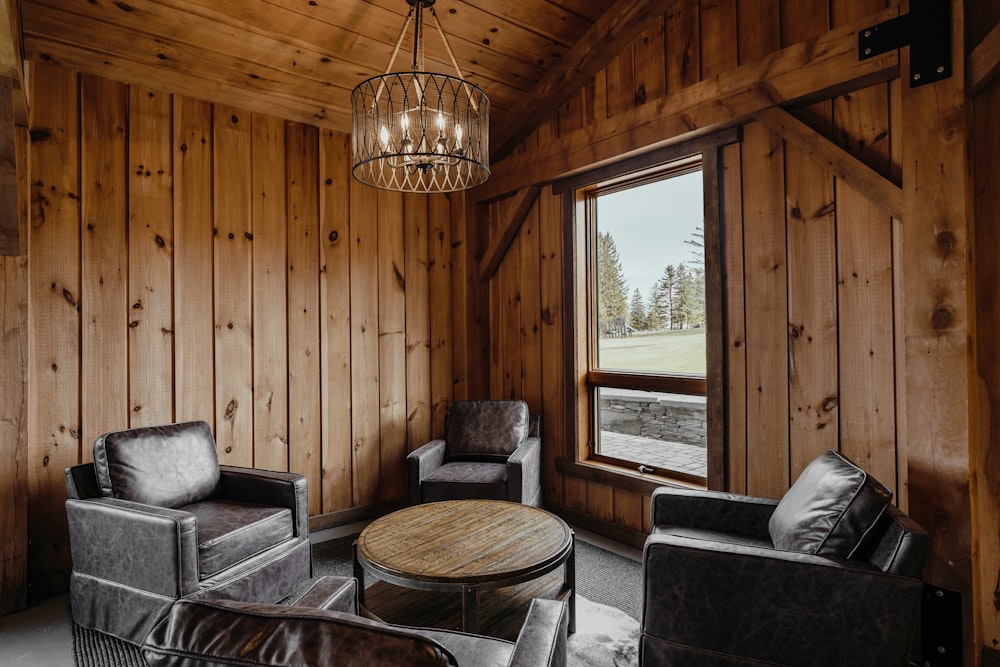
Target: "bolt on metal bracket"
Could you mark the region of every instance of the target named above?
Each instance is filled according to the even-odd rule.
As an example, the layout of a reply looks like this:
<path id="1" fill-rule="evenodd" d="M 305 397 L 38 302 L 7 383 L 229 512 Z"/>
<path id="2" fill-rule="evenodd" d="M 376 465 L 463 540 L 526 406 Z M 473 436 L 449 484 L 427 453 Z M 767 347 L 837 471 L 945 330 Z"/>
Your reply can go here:
<path id="1" fill-rule="evenodd" d="M 912 88 L 948 78 L 952 75 L 951 48 L 951 0 L 911 0 L 909 13 L 861 30 L 858 37 L 858 50 L 859 60 L 864 60 L 886 52 L 906 46 L 910 46 L 910 68 L 909 81 Z"/>

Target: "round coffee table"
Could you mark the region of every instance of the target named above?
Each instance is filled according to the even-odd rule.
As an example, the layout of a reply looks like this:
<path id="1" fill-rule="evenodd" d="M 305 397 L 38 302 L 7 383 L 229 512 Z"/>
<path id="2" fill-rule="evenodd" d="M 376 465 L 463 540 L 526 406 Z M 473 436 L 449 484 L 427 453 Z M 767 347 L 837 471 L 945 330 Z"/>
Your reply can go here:
<path id="1" fill-rule="evenodd" d="M 478 632 L 479 590 L 513 585 L 539 578 L 565 564 L 564 581 L 556 599 L 568 598 L 570 633 L 575 629 L 575 535 L 562 519 L 541 509 L 516 503 L 488 500 L 457 500 L 429 503 L 408 507 L 375 520 L 362 531 L 354 545 L 354 573 L 359 582 L 359 602 L 364 613 L 374 616 L 364 603 L 365 571 L 395 585 L 424 590 L 462 592 L 462 630 L 473 633 Z"/>

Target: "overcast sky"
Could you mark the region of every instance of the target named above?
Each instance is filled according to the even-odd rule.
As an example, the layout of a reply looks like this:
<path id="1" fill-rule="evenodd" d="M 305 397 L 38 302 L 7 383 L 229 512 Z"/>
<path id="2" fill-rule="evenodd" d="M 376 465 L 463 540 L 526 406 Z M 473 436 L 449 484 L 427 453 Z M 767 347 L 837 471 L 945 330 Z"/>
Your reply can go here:
<path id="1" fill-rule="evenodd" d="M 636 287 L 646 300 L 652 286 L 662 275 L 666 265 L 683 263 L 691 264 L 696 248 L 683 242 L 693 238 L 694 230 L 703 224 L 702 172 L 698 171 L 657 182 L 598 197 L 598 219 L 599 231 L 610 232 L 615 242 L 628 285 L 629 302 Z"/>

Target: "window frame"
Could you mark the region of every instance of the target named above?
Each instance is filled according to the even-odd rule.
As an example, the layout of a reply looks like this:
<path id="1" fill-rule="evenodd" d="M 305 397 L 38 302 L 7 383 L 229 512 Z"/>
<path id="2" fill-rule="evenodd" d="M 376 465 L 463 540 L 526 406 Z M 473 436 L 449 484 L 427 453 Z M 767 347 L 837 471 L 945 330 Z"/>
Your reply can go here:
<path id="1" fill-rule="evenodd" d="M 739 141 L 739 129 L 734 129 L 656 150 L 571 177 L 553 185 L 553 192 L 563 196 L 563 220 L 567 241 L 564 247 L 565 286 L 568 315 L 565 335 L 567 367 L 566 386 L 576 390 L 567 392 L 566 416 L 568 437 L 564 457 L 557 460 L 557 470 L 563 474 L 645 494 L 662 485 L 725 489 L 725 403 L 723 379 L 725 375 L 723 275 L 721 244 L 722 232 L 719 152 L 722 147 Z M 595 251 L 596 235 L 587 230 L 587 206 L 594 205 L 586 193 L 599 185 L 611 186 L 617 181 L 627 185 L 643 173 L 670 166 L 699 154 L 703 178 L 707 362 L 706 377 L 623 372 L 589 368 L 596 341 L 590 334 L 591 285 L 587 270 L 590 253 Z M 594 381 L 606 386 L 616 386 L 627 381 L 629 388 L 705 395 L 708 461 L 705 479 L 673 471 L 640 472 L 635 464 L 593 454 L 592 445 L 596 419 Z"/>

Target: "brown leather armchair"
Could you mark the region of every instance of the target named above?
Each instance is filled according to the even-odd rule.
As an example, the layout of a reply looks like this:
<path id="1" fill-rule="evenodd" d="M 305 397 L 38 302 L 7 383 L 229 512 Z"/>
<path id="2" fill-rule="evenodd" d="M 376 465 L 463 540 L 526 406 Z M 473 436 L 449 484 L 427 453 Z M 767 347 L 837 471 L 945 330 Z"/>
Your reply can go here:
<path id="1" fill-rule="evenodd" d="M 274 602 L 286 597 L 311 576 L 311 549 L 308 537 L 307 482 L 301 475 L 218 465 L 214 438 L 207 422 L 192 422 L 132 429 L 104 434 L 94 443 L 94 462 L 66 469 L 67 509 L 73 570 L 70 581 L 70 600 L 75 623 L 138 644 L 176 599 L 219 598 Z"/>
<path id="2" fill-rule="evenodd" d="M 453 666 L 562 667 L 566 666 L 568 616 L 565 601 L 534 599 L 516 642 L 458 632 L 395 626 L 357 616 L 357 579 L 331 576 L 321 578 L 292 606 L 273 605 L 210 600 L 175 602 L 166 618 L 152 630 L 143 643 L 142 654 L 148 665 L 158 667 L 181 664 L 189 667 L 225 665 L 255 665 L 261 667 L 339 665 L 404 665 L 408 667 Z"/>
<path id="3" fill-rule="evenodd" d="M 691 667 L 732 667 L 740 665 L 899 667 L 909 664 L 923 586 L 921 576 L 928 548 L 928 534 L 891 504 L 889 490 L 832 450 L 812 462 L 780 501 L 728 493 L 668 488 L 655 489 L 651 501 L 651 533 L 644 546 L 640 660 L 641 665 L 685 665 Z"/>
<path id="4" fill-rule="evenodd" d="M 541 447 L 538 416 L 529 415 L 527 403 L 519 400 L 469 400 L 454 402 L 446 417 L 443 437 L 432 441 L 410 453 L 407 458 L 408 500 L 410 504 L 457 499 L 483 499 L 504 500 L 536 506 L 541 504 Z"/>

